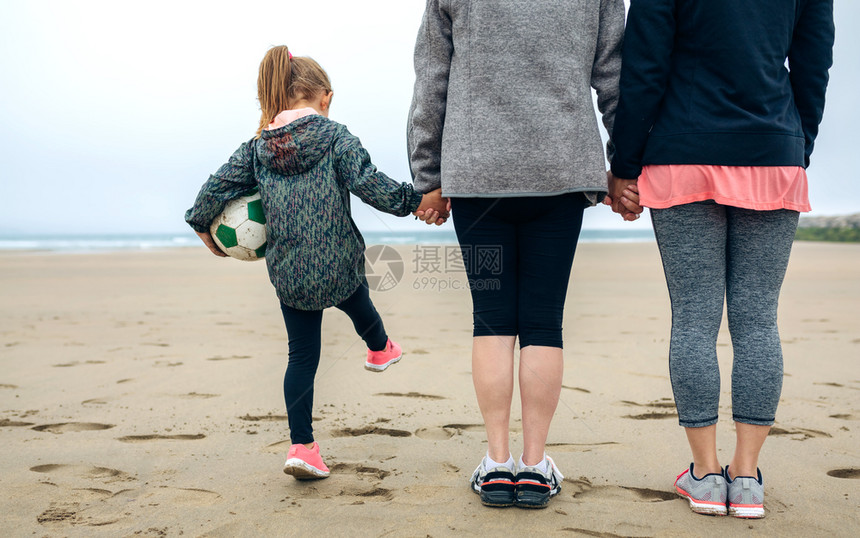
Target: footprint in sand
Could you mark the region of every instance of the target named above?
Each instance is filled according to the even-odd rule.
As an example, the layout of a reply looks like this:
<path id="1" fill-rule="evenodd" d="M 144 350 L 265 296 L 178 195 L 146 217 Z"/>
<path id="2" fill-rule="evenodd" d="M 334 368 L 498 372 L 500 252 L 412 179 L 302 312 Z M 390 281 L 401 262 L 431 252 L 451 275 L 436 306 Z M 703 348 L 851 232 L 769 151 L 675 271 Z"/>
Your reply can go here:
<path id="1" fill-rule="evenodd" d="M 389 501 L 393 499 L 394 495 L 391 489 L 381 487 L 381 482 L 390 475 L 390 471 L 355 463 L 335 463 L 329 467 L 336 475 L 336 479 L 322 482 L 310 481 L 295 481 L 293 486 L 296 490 L 296 499 L 338 499 L 352 505 L 358 505 L 373 501 Z M 297 502 L 293 501 L 293 505 L 300 506 Z"/>
<path id="2" fill-rule="evenodd" d="M 106 489 L 96 488 L 72 488 L 72 491 L 77 495 L 95 500 L 99 500 L 107 498 L 112 496 L 115 494 L 111 491 Z"/>
<path id="3" fill-rule="evenodd" d="M 59 502 L 51 502 L 49 508 L 41 513 L 36 519 L 42 526 L 57 527 L 70 525 L 100 527 L 110 525 L 118 521 L 115 509 L 104 517 L 93 513 L 105 505 L 105 501 L 110 499 L 114 494 L 109 490 L 97 488 L 73 488 L 63 491 L 63 500 Z"/>
<path id="4" fill-rule="evenodd" d="M 650 402 L 646 404 L 641 404 L 636 402 L 623 400 L 619 403 L 630 406 L 644 407 L 655 408 L 666 408 L 675 409 L 675 402 L 668 398 L 664 398 L 657 401 Z"/>
<path id="5" fill-rule="evenodd" d="M 341 472 L 345 471 L 349 473 L 355 473 L 361 476 L 361 477 L 382 480 L 392 474 L 388 471 L 374 467 L 359 464 L 347 463 L 336 463 L 330 467 L 330 470 L 334 472 Z"/>
<path id="6" fill-rule="evenodd" d="M 35 518 L 39 524 L 51 528 L 74 526 L 79 527 L 107 527 L 122 520 L 117 516 L 135 505 L 145 510 L 151 511 L 153 507 L 164 505 L 170 507 L 198 507 L 214 505 L 222 499 L 221 495 L 216 492 L 203 489 L 162 486 L 150 486 L 136 489 L 123 489 L 114 493 L 108 490 L 93 488 L 75 488 L 67 491 L 62 502 L 52 502 L 49 508 Z M 159 536 L 167 536 L 167 528 L 159 529 L 151 527 L 146 531 L 138 531 L 134 534 L 153 534 Z M 113 531 L 110 535 L 119 535 L 119 531 Z"/>
<path id="7" fill-rule="evenodd" d="M 454 423 L 442 426 L 442 428 L 449 429 L 453 429 L 459 433 L 466 432 L 474 432 L 485 433 L 485 426 L 482 424 L 472 424 Z"/>
<path id="8" fill-rule="evenodd" d="M 148 435 L 134 435 L 117 438 L 118 441 L 131 443 L 152 441 L 165 440 L 198 440 L 207 437 L 203 434 L 187 434 L 169 435 L 152 434 Z"/>
<path id="9" fill-rule="evenodd" d="M 401 393 L 393 392 L 387 392 L 385 393 L 377 393 L 373 395 L 376 396 L 404 397 L 411 398 L 420 399 L 437 400 L 442 400 L 446 397 L 436 395 L 424 394 L 416 392 Z"/>
<path id="10" fill-rule="evenodd" d="M 17 385 L 9 384 L 0 384 L 0 389 L 17 389 L 18 387 Z"/>
<path id="11" fill-rule="evenodd" d="M 573 498 L 580 499 L 588 497 L 613 498 L 618 498 L 638 502 L 660 502 L 672 500 L 679 498 L 676 493 L 672 492 L 629 486 L 614 485 L 598 486 L 593 485 L 585 476 L 578 479 L 565 478 L 563 482 L 570 485 L 573 492 Z"/>
<path id="12" fill-rule="evenodd" d="M 318 499 L 329 499 L 334 497 L 348 501 L 353 501 L 348 503 L 354 505 L 364 504 L 371 501 L 391 501 L 394 497 L 392 490 L 376 486 L 372 486 L 368 487 L 360 484 L 345 484 L 339 488 L 339 493 L 322 491 L 315 486 L 309 486 L 308 489 L 300 492 L 301 498 Z"/>
<path id="13" fill-rule="evenodd" d="M 331 434 L 332 437 L 351 437 L 367 435 L 381 435 L 393 437 L 407 437 L 412 436 L 412 433 L 408 431 L 383 428 L 372 426 L 367 426 L 360 428 L 344 428 L 332 431 Z"/>
<path id="14" fill-rule="evenodd" d="M 39 515 L 36 519 L 39 524 L 51 526 L 59 524 L 78 524 L 78 503 L 66 503 L 58 504 L 52 503 L 50 507 Z"/>
<path id="15" fill-rule="evenodd" d="M 792 436 L 792 439 L 802 441 L 812 438 L 821 437 L 831 438 L 833 436 L 825 432 L 816 430 L 799 428 L 786 429 L 774 426 L 770 430 L 769 435 L 776 436 Z"/>
<path id="16" fill-rule="evenodd" d="M 6 419 L 0 419 L 0 427 L 22 427 L 31 426 L 35 423 L 30 422 L 16 421 Z"/>
<path id="17" fill-rule="evenodd" d="M 860 469 L 856 468 L 846 468 L 842 469 L 837 469 L 831 470 L 826 473 L 829 476 L 837 478 L 848 479 L 860 479 Z"/>
<path id="18" fill-rule="evenodd" d="M 570 386 L 562 385 L 562 388 L 565 389 L 577 391 L 589 394 L 592 392 L 588 390 L 580 387 L 574 387 Z"/>
<path id="19" fill-rule="evenodd" d="M 675 418 L 678 416 L 676 412 L 671 412 L 654 411 L 645 413 L 626 415 L 621 418 L 625 418 L 637 420 L 647 420 L 671 418 Z M 675 409 L 675 405 L 673 401 L 667 398 L 661 400 L 643 404 L 631 401 L 621 401 L 620 403 L 627 406 L 644 407 L 654 409 Z"/>
<path id="20" fill-rule="evenodd" d="M 460 435 L 466 432 L 478 432 L 482 433 L 486 430 L 483 424 L 448 424 L 443 426 L 437 427 L 423 428 L 416 430 L 415 435 L 422 439 L 436 441 L 449 439 L 456 435 Z"/>
<path id="21" fill-rule="evenodd" d="M 829 415 L 830 418 L 832 418 L 844 420 L 853 420 L 854 416 L 850 414 L 832 414 L 834 415 Z"/>
<path id="22" fill-rule="evenodd" d="M 578 534 L 600 538 L 624 538 L 624 535 L 620 535 L 612 533 L 604 532 L 581 528 L 568 527 L 564 527 L 559 530 L 566 532 L 570 532 Z M 563 516 L 568 514 L 556 509 L 556 513 L 562 513 Z"/>
<path id="23" fill-rule="evenodd" d="M 143 507 L 157 506 L 161 504 L 168 506 L 180 505 L 185 506 L 207 506 L 212 505 L 219 501 L 222 497 L 219 493 L 209 490 L 197 488 L 186 488 L 166 486 L 151 487 L 134 489 L 126 489 L 113 494 L 113 500 L 124 505 L 135 502 L 139 503 Z"/>
<path id="24" fill-rule="evenodd" d="M 120 470 L 104 467 L 83 465 L 65 464 L 47 464 L 31 467 L 29 470 L 33 472 L 90 479 L 106 479 L 109 481 L 123 481 L 134 480 L 130 475 Z"/>
<path id="25" fill-rule="evenodd" d="M 658 419 L 673 418 L 677 418 L 677 413 L 667 413 L 652 412 L 648 413 L 645 413 L 633 415 L 626 415 L 621 418 L 626 418 L 638 420 L 647 420 Z"/>
<path id="26" fill-rule="evenodd" d="M 37 431 L 45 431 L 50 433 L 59 434 L 70 432 L 93 431 L 110 429 L 115 425 L 95 423 L 73 423 L 67 423 L 47 424 L 35 426 L 30 429 Z"/>
<path id="27" fill-rule="evenodd" d="M 256 422 L 263 421 L 285 421 L 289 418 L 285 415 L 254 415 L 246 414 L 248 415 L 238 417 L 238 419 L 246 421 Z"/>
<path id="28" fill-rule="evenodd" d="M 433 441 L 440 441 L 449 439 L 455 435 L 454 430 L 447 430 L 441 427 L 435 428 L 422 428 L 415 431 L 414 435 L 421 439 Z"/>

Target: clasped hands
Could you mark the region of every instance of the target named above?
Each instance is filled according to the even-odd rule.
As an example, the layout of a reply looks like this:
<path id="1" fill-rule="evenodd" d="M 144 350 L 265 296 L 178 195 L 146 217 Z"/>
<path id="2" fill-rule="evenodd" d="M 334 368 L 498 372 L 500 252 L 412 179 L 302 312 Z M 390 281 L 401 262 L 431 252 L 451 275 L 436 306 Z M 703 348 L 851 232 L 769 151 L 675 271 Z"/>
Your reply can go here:
<path id="1" fill-rule="evenodd" d="M 450 199 L 441 196 L 441 187 L 422 195 L 422 200 L 418 208 L 413 214 L 418 219 L 429 225 L 434 224 L 438 226 L 446 222 L 450 215 L 451 206 Z"/>
<path id="2" fill-rule="evenodd" d="M 639 193 L 636 179 L 622 179 L 614 176 L 611 171 L 607 171 L 608 194 L 602 203 L 611 206 L 613 211 L 620 214 L 625 221 L 633 221 L 638 219 L 643 211 L 643 207 L 639 205 Z M 446 222 L 450 215 L 451 206 L 450 199 L 441 196 L 441 189 L 436 189 L 423 195 L 421 203 L 413 214 L 418 219 L 429 225 L 434 224 L 438 226 Z"/>
<path id="3" fill-rule="evenodd" d="M 608 193 L 603 202 L 606 205 L 610 205 L 613 212 L 619 213 L 625 221 L 633 221 L 638 219 L 643 211 L 643 207 L 639 205 L 639 195 L 637 179 L 621 179 L 613 175 L 611 171 L 607 171 Z"/>

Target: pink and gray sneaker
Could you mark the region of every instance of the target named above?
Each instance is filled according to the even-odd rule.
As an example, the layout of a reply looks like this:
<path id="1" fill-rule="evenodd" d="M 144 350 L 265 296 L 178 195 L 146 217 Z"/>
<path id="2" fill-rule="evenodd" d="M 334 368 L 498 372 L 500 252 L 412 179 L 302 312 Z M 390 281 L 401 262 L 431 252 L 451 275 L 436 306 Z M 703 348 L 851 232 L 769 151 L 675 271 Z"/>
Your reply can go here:
<path id="1" fill-rule="evenodd" d="M 689 468 L 676 477 L 675 488 L 677 493 L 688 500 L 692 511 L 700 514 L 711 515 L 727 515 L 726 501 L 727 497 L 727 489 L 726 480 L 722 472 L 707 474 L 701 478 L 695 477 L 693 473 L 693 463 Z"/>
<path id="2" fill-rule="evenodd" d="M 765 518 L 765 513 L 763 505 L 764 493 L 763 482 L 761 472 L 757 468 L 757 477 L 745 476 L 738 476 L 733 479 L 730 478 L 728 465 L 724 472 L 728 485 L 728 514 L 735 517 L 752 519 Z"/>
<path id="3" fill-rule="evenodd" d="M 319 446 L 315 441 L 311 449 L 306 448 L 304 444 L 294 444 L 290 447 L 287 459 L 284 466 L 284 473 L 294 476 L 297 480 L 305 480 L 326 478 L 330 475 L 330 471 L 321 458 Z"/>
<path id="4" fill-rule="evenodd" d="M 380 351 L 374 351 L 368 350 L 366 363 L 365 364 L 365 369 L 376 372 L 384 371 L 389 366 L 397 362 L 401 359 L 402 355 L 401 347 L 389 338 L 384 349 Z"/>

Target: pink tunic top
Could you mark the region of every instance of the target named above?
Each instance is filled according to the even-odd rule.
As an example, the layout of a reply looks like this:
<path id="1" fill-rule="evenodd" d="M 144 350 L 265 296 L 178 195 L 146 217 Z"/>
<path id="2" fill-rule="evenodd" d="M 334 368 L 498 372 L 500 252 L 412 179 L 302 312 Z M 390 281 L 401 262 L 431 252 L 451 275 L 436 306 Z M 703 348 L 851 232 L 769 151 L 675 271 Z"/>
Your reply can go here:
<path id="1" fill-rule="evenodd" d="M 659 209 L 706 200 L 713 200 L 720 204 L 755 210 L 767 210 L 786 209 L 802 212 L 810 211 L 806 170 L 801 166 L 728 166 L 706 165 L 646 165 L 643 169 L 638 181 L 641 206 Z"/>

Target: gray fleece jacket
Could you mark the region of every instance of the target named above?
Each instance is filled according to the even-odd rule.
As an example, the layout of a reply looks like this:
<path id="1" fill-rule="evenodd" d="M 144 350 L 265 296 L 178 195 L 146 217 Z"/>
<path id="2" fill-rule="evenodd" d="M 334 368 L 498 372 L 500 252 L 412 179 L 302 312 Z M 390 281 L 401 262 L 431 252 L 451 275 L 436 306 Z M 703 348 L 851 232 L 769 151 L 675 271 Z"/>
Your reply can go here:
<path id="1" fill-rule="evenodd" d="M 597 104 L 607 131 L 611 133 L 617 101 L 624 22 L 624 0 L 428 0 L 417 39 L 414 58 L 416 79 L 407 132 L 409 160 L 416 190 L 425 193 L 441 186 L 444 197 L 494 197 L 551 195 L 584 191 L 594 204 L 606 191 L 606 164 L 592 98 L 592 87 L 597 93 Z"/>

